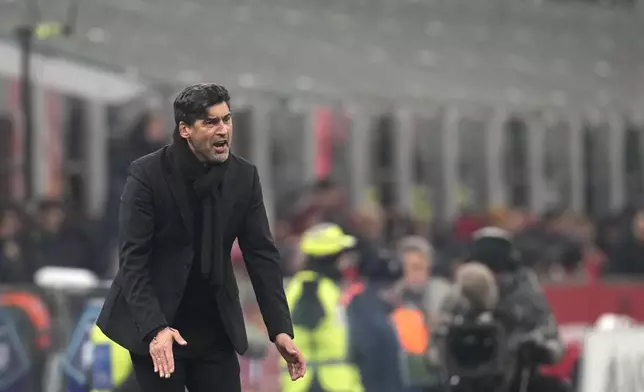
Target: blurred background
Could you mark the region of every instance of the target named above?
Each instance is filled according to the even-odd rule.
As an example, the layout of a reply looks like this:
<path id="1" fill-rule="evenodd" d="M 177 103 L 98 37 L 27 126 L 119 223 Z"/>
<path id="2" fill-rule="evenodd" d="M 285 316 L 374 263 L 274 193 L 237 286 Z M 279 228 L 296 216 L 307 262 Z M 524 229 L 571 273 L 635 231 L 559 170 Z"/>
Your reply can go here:
<path id="1" fill-rule="evenodd" d="M 434 247 L 423 278 L 450 280 L 472 232 L 490 223 L 515 232 L 524 262 L 538 271 L 564 337 L 573 347 L 602 313 L 617 313 L 644 321 L 644 205 L 644 43 L 644 3 L 636 0 L 217 0 L 0 0 L 0 274 L 3 327 L 18 322 L 18 338 L 0 327 L 0 390 L 35 391 L 69 391 L 85 382 L 83 347 L 105 285 L 117 270 L 115 239 L 119 200 L 129 162 L 168 143 L 173 127 L 171 100 L 187 84 L 210 81 L 226 85 L 233 95 L 234 151 L 258 165 L 273 233 L 282 253 L 285 275 L 296 273 L 302 261 L 297 249 L 299 234 L 316 222 L 333 221 L 360 238 L 354 279 L 412 279 L 418 269 L 392 253 L 399 238 L 420 234 Z M 268 358 L 241 359 L 246 390 L 279 391 L 276 360 L 269 351 Z M 87 269 L 93 277 L 82 285 L 34 281 L 34 273 L 46 266 Z M 243 294 L 251 323 L 262 329 L 251 295 Z M 245 279 L 240 254 L 234 251 L 241 281 Z"/>

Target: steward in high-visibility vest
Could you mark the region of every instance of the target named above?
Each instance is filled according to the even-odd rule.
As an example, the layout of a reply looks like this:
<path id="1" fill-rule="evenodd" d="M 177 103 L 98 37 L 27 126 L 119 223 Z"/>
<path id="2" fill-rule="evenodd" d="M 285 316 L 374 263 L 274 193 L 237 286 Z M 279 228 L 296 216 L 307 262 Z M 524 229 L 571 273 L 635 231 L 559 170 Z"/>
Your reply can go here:
<path id="1" fill-rule="evenodd" d="M 93 348 L 91 371 L 89 377 L 89 386 L 90 392 L 116 392 L 132 374 L 132 364 L 130 354 L 127 350 L 112 341 L 95 325 L 90 332 L 90 342 Z"/>
<path id="2" fill-rule="evenodd" d="M 364 392 L 358 368 L 349 361 L 349 334 L 342 302 L 343 293 L 339 285 L 341 274 L 338 264 L 341 255 L 349 249 L 354 247 L 356 242 L 354 237 L 344 234 L 339 226 L 325 223 L 314 226 L 303 234 L 300 244 L 300 250 L 307 258 L 305 268 L 294 276 L 286 288 L 286 294 L 291 312 L 295 336 L 302 355 L 307 361 L 307 372 L 303 379 L 291 383 L 286 367 L 282 367 L 282 392 Z"/>

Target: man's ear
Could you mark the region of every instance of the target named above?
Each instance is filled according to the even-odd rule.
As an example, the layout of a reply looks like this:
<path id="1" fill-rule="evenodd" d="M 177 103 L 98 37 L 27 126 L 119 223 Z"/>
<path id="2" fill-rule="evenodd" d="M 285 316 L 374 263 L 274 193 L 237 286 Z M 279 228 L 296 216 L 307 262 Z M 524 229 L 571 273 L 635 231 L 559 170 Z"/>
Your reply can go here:
<path id="1" fill-rule="evenodd" d="M 178 126 L 180 136 L 185 139 L 189 138 L 191 134 L 189 126 L 185 123 L 184 122 L 180 122 Z"/>

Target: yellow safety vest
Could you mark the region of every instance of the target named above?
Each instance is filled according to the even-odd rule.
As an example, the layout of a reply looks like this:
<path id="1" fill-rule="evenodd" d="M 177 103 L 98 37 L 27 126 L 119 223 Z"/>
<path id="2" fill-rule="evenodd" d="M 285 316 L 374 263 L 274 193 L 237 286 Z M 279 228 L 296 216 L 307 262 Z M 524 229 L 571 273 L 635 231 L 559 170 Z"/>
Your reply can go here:
<path id="1" fill-rule="evenodd" d="M 128 351 L 111 340 L 95 325 L 90 332 L 90 341 L 93 347 L 95 353 L 94 360 L 97 360 L 97 350 L 102 350 L 109 352 L 109 370 L 111 379 L 111 383 L 115 389 L 122 384 L 132 372 L 132 364 L 130 355 Z M 90 392 L 111 392 L 113 389 L 98 389 L 102 387 L 97 385 L 101 380 L 90 379 Z M 102 380 L 103 384 L 106 381 Z"/>
<path id="2" fill-rule="evenodd" d="M 301 271 L 295 275 L 286 288 L 286 294 L 290 309 L 294 309 L 301 297 L 304 282 L 312 282 L 318 280 L 317 297 L 324 310 L 324 318 L 313 331 L 309 329 L 295 324 L 294 330 L 297 345 L 307 363 L 307 372 L 304 378 L 294 382 L 290 380 L 285 364 L 282 361 L 282 392 L 305 392 L 309 390 L 315 376 L 325 392 L 364 392 L 359 372 L 356 366 L 348 362 L 348 331 L 341 302 L 342 293 L 340 287 L 330 279 L 323 277 L 312 271 Z"/>

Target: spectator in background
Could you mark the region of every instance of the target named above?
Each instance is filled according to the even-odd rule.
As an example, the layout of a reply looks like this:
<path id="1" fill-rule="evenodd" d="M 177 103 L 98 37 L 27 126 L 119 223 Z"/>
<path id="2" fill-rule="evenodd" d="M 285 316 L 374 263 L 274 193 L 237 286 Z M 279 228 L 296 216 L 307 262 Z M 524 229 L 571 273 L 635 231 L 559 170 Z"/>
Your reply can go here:
<path id="1" fill-rule="evenodd" d="M 448 247 L 444 248 L 443 251 L 435 255 L 436 260 L 433 262 L 432 269 L 432 276 L 442 278 L 448 281 L 452 281 L 456 270 L 459 267 L 467 253 L 467 246 L 460 244 L 453 244 Z"/>
<path id="2" fill-rule="evenodd" d="M 541 222 L 527 228 L 516 235 L 515 240 L 516 247 L 520 252 L 524 265 L 534 268 L 539 276 L 548 278 L 553 268 L 565 261 L 567 270 L 574 270 L 580 261 L 580 254 L 578 242 L 572 234 L 573 226 L 570 213 L 563 210 L 554 209 L 545 213 Z"/>
<path id="3" fill-rule="evenodd" d="M 410 236 L 402 239 L 399 243 L 397 249 L 398 256 L 402 263 L 402 278 L 395 282 L 391 288 L 382 292 L 381 296 L 391 309 L 390 321 L 398 337 L 400 347 L 396 357 L 400 359 L 399 369 L 402 386 L 409 391 L 425 391 L 439 386 L 439 373 L 427 368 L 426 357 L 429 350 L 429 338 L 432 327 L 438 316 L 439 308 L 445 297 L 450 292 L 451 286 L 449 282 L 441 278 L 435 278 L 431 276 L 431 272 L 434 255 L 434 250 L 427 240 L 419 236 Z"/>
<path id="4" fill-rule="evenodd" d="M 450 289 L 449 282 L 441 278 L 435 278 L 431 276 L 431 272 L 434 255 L 434 250 L 427 240 L 418 236 L 410 236 L 402 239 L 398 245 L 398 256 L 401 260 L 403 276 L 386 293 L 387 301 L 394 306 L 398 306 L 404 303 L 411 303 L 423 311 L 427 324 L 431 324 L 437 313 L 441 302 Z"/>
<path id="5" fill-rule="evenodd" d="M 301 266 L 298 247 L 299 243 L 299 238 L 295 235 L 289 222 L 283 221 L 279 221 L 275 223 L 274 236 L 275 243 L 280 253 L 282 265 L 282 269 L 284 276 L 292 276 L 299 270 Z"/>
<path id="6" fill-rule="evenodd" d="M 116 140 L 111 140 L 108 149 L 109 174 L 108 195 L 103 223 L 103 249 L 115 246 L 118 228 L 118 215 L 121 193 L 124 187 L 127 175 L 128 166 L 136 159 L 157 150 L 169 142 L 169 134 L 164 127 L 161 117 L 147 112 L 138 116 L 125 132 L 126 137 Z"/>
<path id="7" fill-rule="evenodd" d="M 346 224 L 345 220 L 347 215 L 346 206 L 346 197 L 341 187 L 329 178 L 318 181 L 299 201 L 299 205 L 292 221 L 292 229 L 294 233 L 300 234 L 316 224 L 323 222 L 330 222 L 335 223 L 346 229 Z M 287 207 L 292 209 L 292 205 Z"/>
<path id="8" fill-rule="evenodd" d="M 381 207 L 374 203 L 365 205 L 352 216 L 352 228 L 351 232 L 358 238 L 358 244 L 356 248 L 359 260 L 358 265 L 359 275 L 370 278 L 384 270 L 392 270 L 393 272 L 394 267 L 391 263 L 395 257 L 392 253 L 385 245 L 384 231 L 385 225 L 385 214 Z"/>
<path id="9" fill-rule="evenodd" d="M 346 226 L 346 196 L 342 188 L 336 182 L 329 178 L 327 178 L 317 182 L 315 191 L 317 195 L 316 198 L 317 204 L 321 211 L 323 221 L 335 223 L 342 226 Z"/>
<path id="10" fill-rule="evenodd" d="M 611 255 L 606 271 L 607 275 L 633 275 L 639 278 L 644 277 L 644 210 L 639 210 L 633 217 L 631 225 L 631 233 L 616 249 L 613 255 Z"/>
<path id="11" fill-rule="evenodd" d="M 161 117 L 155 115 L 151 113 L 144 113 L 136 120 L 132 127 L 128 132 L 127 145 L 129 152 L 128 157 L 130 161 L 153 152 L 162 147 L 169 142 L 169 132 L 166 132 Z"/>
<path id="12" fill-rule="evenodd" d="M 46 200 L 39 203 L 36 219 L 37 227 L 32 236 L 34 264 L 36 270 L 43 267 L 52 266 L 87 269 L 99 275 L 103 275 L 108 267 L 102 262 L 107 259 L 99 252 L 95 252 L 94 239 L 88 234 L 87 227 L 80 222 L 71 220 L 62 203 L 54 200 Z"/>
<path id="13" fill-rule="evenodd" d="M 29 258 L 26 253 L 25 219 L 21 209 L 17 206 L 13 205 L 7 205 L 0 208 L 0 283 L 28 283 L 32 281 L 33 273 L 33 269 L 29 262 Z"/>
<path id="14" fill-rule="evenodd" d="M 517 233 L 523 229 L 527 220 L 525 215 L 518 211 L 504 208 L 496 208 L 489 211 L 487 224 L 492 226 L 501 228 L 512 233 Z"/>
<path id="15" fill-rule="evenodd" d="M 620 216 L 611 216 L 601 220 L 598 224 L 596 244 L 603 253 L 607 255 L 613 255 L 620 244 L 622 240 L 622 231 L 620 225 Z"/>
<path id="16" fill-rule="evenodd" d="M 460 216 L 455 220 L 452 234 L 455 241 L 462 243 L 466 243 L 470 240 L 473 233 L 485 225 L 485 220 L 480 216 L 470 209 L 464 208 Z"/>
<path id="17" fill-rule="evenodd" d="M 391 244 L 392 246 L 398 242 L 403 237 L 414 234 L 416 229 L 415 225 L 416 223 L 413 219 L 410 214 L 400 211 L 390 210 L 386 217 L 384 241 L 387 245 Z"/>
<path id="18" fill-rule="evenodd" d="M 391 307 L 381 299 L 382 289 L 388 287 L 400 278 L 398 271 L 393 271 L 384 264 L 380 264 L 380 269 L 371 269 L 371 274 L 363 285 L 356 284 L 353 288 L 347 291 L 343 301 L 347 306 L 348 324 L 350 328 L 351 358 L 357 365 L 360 371 L 365 392 L 389 392 L 393 391 L 406 392 L 402 385 L 400 372 L 394 370 L 399 369 L 398 355 L 400 348 L 395 331 L 389 320 Z"/>
<path id="19" fill-rule="evenodd" d="M 598 275 L 598 271 L 605 258 L 595 243 L 596 233 L 595 227 L 591 221 L 584 215 L 570 213 L 568 216 L 566 227 L 566 231 L 568 235 L 568 241 L 563 248 L 560 257 L 560 261 L 550 271 L 550 278 L 556 281 L 578 282 L 593 279 Z"/>
<path id="20" fill-rule="evenodd" d="M 429 390 L 439 379 L 426 366 L 426 355 L 431 324 L 440 303 L 450 289 L 449 283 L 440 279 L 432 278 L 430 274 L 433 257 L 433 249 L 426 239 L 418 236 L 410 236 L 401 240 L 398 249 L 398 259 L 371 264 L 368 278 L 360 290 L 351 290 L 348 311 L 357 362 L 360 368 L 366 392 L 383 392 L 394 391 L 419 392 Z M 390 265 L 394 263 L 401 263 L 402 276 Z"/>

